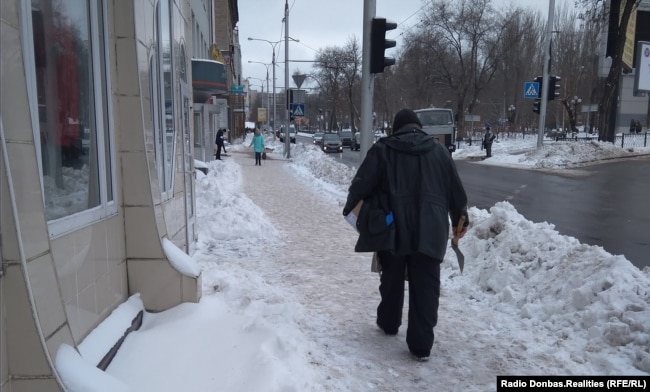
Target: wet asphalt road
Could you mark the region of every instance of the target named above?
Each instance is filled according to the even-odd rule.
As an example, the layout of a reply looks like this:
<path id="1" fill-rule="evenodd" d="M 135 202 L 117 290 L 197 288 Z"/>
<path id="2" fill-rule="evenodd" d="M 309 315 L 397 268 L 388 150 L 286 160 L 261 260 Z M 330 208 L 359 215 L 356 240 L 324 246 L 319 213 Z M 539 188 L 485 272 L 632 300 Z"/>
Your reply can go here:
<path id="1" fill-rule="evenodd" d="M 563 170 L 552 173 L 513 169 L 476 164 L 469 161 L 457 161 L 457 167 L 466 189 L 471 204 L 481 208 L 488 208 L 500 200 L 507 200 L 525 217 L 534 222 L 546 221 L 553 224 L 561 234 L 575 237 L 583 243 L 602 246 L 608 253 L 624 256 L 640 269 L 650 265 L 650 157 L 608 162 L 575 170 Z"/>
<path id="2" fill-rule="evenodd" d="M 628 158 L 575 169 L 566 169 L 550 172 L 515 169 L 479 164 L 475 161 L 457 160 L 456 164 L 469 198 L 469 205 L 487 209 L 500 201 L 508 201 L 515 206 L 518 212 L 533 222 L 551 222 L 560 234 L 574 237 L 583 243 L 601 246 L 611 254 L 624 256 L 639 268 L 650 267 L 650 155 L 639 158 Z M 358 167 L 360 163 L 360 152 L 344 148 L 343 154 L 328 154 L 349 167 Z M 312 138 L 305 138 L 303 142 L 310 142 Z"/>

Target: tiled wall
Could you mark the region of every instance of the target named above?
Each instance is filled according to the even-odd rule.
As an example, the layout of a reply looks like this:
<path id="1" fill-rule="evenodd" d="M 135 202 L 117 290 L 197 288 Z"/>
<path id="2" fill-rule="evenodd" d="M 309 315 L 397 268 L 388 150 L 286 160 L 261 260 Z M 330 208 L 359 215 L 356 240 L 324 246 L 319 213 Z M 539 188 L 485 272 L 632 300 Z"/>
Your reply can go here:
<path id="1" fill-rule="evenodd" d="M 114 309 L 128 298 L 123 221 L 121 215 L 116 216 L 86 227 L 52 241 L 52 252 L 61 289 L 61 293 L 73 338 L 75 343 L 80 343 L 87 334 Z"/>
<path id="2" fill-rule="evenodd" d="M 162 249 L 160 237 L 167 236 L 181 249 L 186 249 L 184 230 L 185 218 L 182 172 L 177 171 L 175 196 L 162 202 L 156 178 L 149 95 L 148 55 L 153 39 L 154 2 L 150 0 L 116 1 L 109 6 L 111 73 L 113 80 L 113 121 L 117 146 L 116 166 L 118 214 L 50 240 L 46 221 L 28 100 L 28 85 L 24 70 L 18 13 L 19 0 L 1 0 L 0 5 L 0 40 L 2 51 L 0 58 L 0 113 L 6 113 L 2 120 L 10 168 L 6 168 L 0 158 L 0 226 L 3 236 L 2 257 L 8 267 L 0 281 L 0 392 L 60 390 L 53 367 L 53 359 L 59 346 L 64 343 L 75 346 L 113 310 L 135 292 L 141 292 L 145 306 L 151 310 L 164 310 L 185 301 L 197 301 L 200 297 L 201 279 L 184 277 L 171 267 Z M 7 173 L 11 173 L 14 195 L 9 194 Z M 20 374 L 22 379 L 11 379 L 11 374 Z"/>

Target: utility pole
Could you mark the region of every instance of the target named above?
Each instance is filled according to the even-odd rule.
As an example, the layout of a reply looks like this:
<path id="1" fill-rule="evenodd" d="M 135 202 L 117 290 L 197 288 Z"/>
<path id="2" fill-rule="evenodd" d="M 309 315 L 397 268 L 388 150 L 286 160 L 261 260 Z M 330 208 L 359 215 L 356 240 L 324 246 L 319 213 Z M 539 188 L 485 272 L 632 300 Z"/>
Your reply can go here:
<path id="1" fill-rule="evenodd" d="M 285 111 L 286 115 L 285 130 L 285 154 L 287 159 L 290 159 L 290 116 L 289 85 L 289 17 L 289 13 L 288 0 L 285 0 L 285 98 Z"/>
<path id="2" fill-rule="evenodd" d="M 364 0 L 363 27 L 362 69 L 361 90 L 361 127 L 360 132 L 361 136 L 360 153 L 362 162 L 372 145 L 372 140 L 374 136 L 372 126 L 372 111 L 374 91 L 374 74 L 370 73 L 371 24 L 376 12 L 376 0 Z"/>
<path id="3" fill-rule="evenodd" d="M 549 0 L 549 9 L 544 48 L 545 51 L 543 69 L 542 95 L 541 97 L 539 118 L 537 148 L 541 148 L 543 144 L 543 139 L 549 91 L 549 72 L 551 56 L 551 45 L 554 17 L 555 0 Z"/>

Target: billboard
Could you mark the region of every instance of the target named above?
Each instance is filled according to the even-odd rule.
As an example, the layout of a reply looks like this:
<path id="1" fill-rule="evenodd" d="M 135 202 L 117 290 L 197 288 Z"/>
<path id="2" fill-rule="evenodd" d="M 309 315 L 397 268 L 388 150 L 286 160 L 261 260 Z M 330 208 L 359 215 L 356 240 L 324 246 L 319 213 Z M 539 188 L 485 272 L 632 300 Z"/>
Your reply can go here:
<path id="1" fill-rule="evenodd" d="M 635 78 L 635 89 L 638 91 L 650 91 L 650 42 L 639 41 L 637 44 L 637 60 Z"/>
<path id="2" fill-rule="evenodd" d="M 268 122 L 267 121 L 267 109 L 265 108 L 258 108 L 257 111 L 257 122 L 264 123 Z"/>

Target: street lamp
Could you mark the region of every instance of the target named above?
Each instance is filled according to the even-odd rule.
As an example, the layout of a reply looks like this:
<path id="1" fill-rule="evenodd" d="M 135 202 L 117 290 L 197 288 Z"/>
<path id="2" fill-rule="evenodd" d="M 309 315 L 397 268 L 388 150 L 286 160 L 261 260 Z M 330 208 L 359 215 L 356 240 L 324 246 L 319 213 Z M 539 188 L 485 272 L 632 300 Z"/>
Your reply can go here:
<path id="1" fill-rule="evenodd" d="M 270 117 L 269 113 L 270 109 L 269 99 L 269 84 L 268 75 L 268 71 L 267 69 L 266 81 L 267 95 L 266 93 L 267 102 L 267 106 L 266 104 L 267 109 L 266 122 L 266 127 L 268 130 L 269 126 L 269 117 Z M 257 78 L 253 77 L 249 77 L 246 79 L 254 79 L 258 80 L 263 83 L 262 84 L 262 93 L 264 96 L 264 86 L 263 84 L 264 80 Z M 257 63 L 264 64 L 266 63 L 254 62 Z M 255 61 L 247 61 L 251 63 Z"/>
<path id="2" fill-rule="evenodd" d="M 245 79 L 249 81 L 249 87 L 250 85 L 251 87 L 250 80 L 253 79 L 259 81 L 262 93 L 262 96 L 264 96 L 264 80 L 259 78 L 253 77 L 248 77 Z M 267 107 L 266 124 L 268 129 L 268 120 L 269 122 L 268 115 L 268 96 L 269 98 L 268 91 L 268 79 L 267 82 Z M 255 122 L 257 122 L 257 115 L 255 115 Z"/>
<path id="3" fill-rule="evenodd" d="M 273 79 L 273 92 L 272 90 L 273 98 L 273 128 L 276 129 L 276 96 L 275 92 L 276 88 L 275 84 L 276 80 L 275 68 L 276 60 L 275 50 L 277 46 L 283 40 L 275 41 L 271 41 L 263 39 L 248 37 L 248 41 L 261 41 L 266 42 L 270 44 L 272 48 L 272 59 Z"/>
<path id="4" fill-rule="evenodd" d="M 273 87 L 272 93 L 273 95 L 273 128 L 276 128 L 276 75 L 275 70 L 277 62 L 276 61 L 276 48 L 278 44 L 285 40 L 271 41 L 267 40 L 258 38 L 248 37 L 248 41 L 261 41 L 266 42 L 270 44 L 272 48 L 272 61 L 271 63 L 273 71 L 272 81 Z M 300 42 L 300 39 L 295 39 L 291 37 L 286 37 L 290 40 L 296 42 Z M 254 61 L 247 61 L 250 63 L 258 63 L 266 65 L 269 63 L 258 62 Z M 268 65 L 267 67 L 267 79 L 268 77 Z"/>

